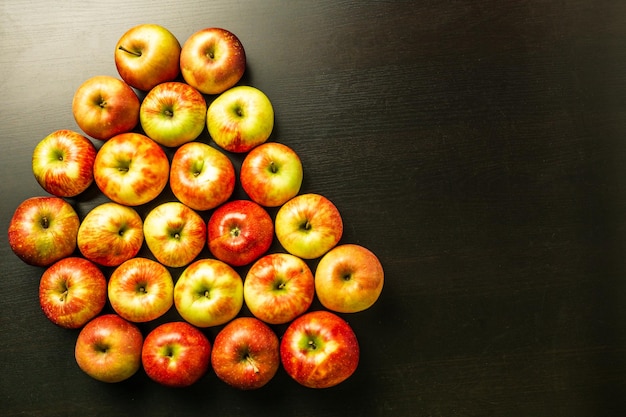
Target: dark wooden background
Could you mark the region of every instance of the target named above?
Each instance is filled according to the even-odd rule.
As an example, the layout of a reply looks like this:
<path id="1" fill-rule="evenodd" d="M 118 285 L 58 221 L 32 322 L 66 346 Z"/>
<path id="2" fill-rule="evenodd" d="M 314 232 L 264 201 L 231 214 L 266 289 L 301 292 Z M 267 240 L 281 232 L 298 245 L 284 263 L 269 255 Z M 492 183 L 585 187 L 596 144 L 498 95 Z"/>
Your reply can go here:
<path id="1" fill-rule="evenodd" d="M 342 1 L 82 1 L 4 0 L 0 5 L 0 230 L 0 416 L 354 416 L 479 416 L 587 417 L 626 416 L 626 2 L 610 0 Z M 70 112 L 73 92 L 85 79 L 98 74 L 117 75 L 113 59 L 114 42 L 130 27 L 147 21 L 164 25 L 183 42 L 192 33 L 207 26 L 222 26 L 238 34 L 246 49 L 249 65 L 243 81 L 266 92 L 276 108 L 276 127 L 271 139 L 291 146 L 300 154 L 306 171 L 302 192 L 318 192 L 334 200 L 346 223 L 343 241 L 365 245 L 379 255 L 387 274 L 381 300 L 367 312 L 347 316 L 362 344 L 362 361 L 353 377 L 336 388 L 316 391 L 300 387 L 281 370 L 270 384 L 257 392 L 239 392 L 228 387 L 210 373 L 190 389 L 172 390 L 152 384 L 142 371 L 124 383 L 109 385 L 92 380 L 79 370 L 72 355 L 77 332 L 54 327 L 41 313 L 36 296 L 41 269 L 22 264 L 7 246 L 6 232 L 13 210 L 27 197 L 44 194 L 32 175 L 30 160 L 34 145 L 53 130 L 77 127 Z M 102 200 L 94 187 L 73 202 L 81 215 Z M 218 329 L 206 329 L 212 339 Z"/>

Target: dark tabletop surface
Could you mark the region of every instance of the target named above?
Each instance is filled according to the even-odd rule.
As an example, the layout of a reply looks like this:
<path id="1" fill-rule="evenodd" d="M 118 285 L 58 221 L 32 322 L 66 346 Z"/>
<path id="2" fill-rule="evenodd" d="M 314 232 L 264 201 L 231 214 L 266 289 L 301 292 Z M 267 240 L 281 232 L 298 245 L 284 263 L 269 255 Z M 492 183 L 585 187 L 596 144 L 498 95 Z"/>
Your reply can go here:
<path id="1" fill-rule="evenodd" d="M 626 8 L 626 2 L 609 0 L 345 1 L 30 1 L 4 0 L 0 6 L 0 178 L 0 415 L 7 416 L 391 416 L 626 416 Z M 24 198 L 45 194 L 32 175 L 30 159 L 34 146 L 46 135 L 60 128 L 78 129 L 71 115 L 71 99 L 79 83 L 96 74 L 116 75 L 112 51 L 120 35 L 136 23 L 156 22 L 170 29 L 181 42 L 203 27 L 222 26 L 238 34 L 247 51 L 248 67 L 242 83 L 257 86 L 271 98 L 277 117 L 272 139 L 293 147 L 302 158 L 306 176 L 301 190 L 329 196 L 342 213 L 346 227 L 342 242 L 362 244 L 378 254 L 387 275 L 381 299 L 368 311 L 346 316 L 359 338 L 363 352 L 358 370 L 346 383 L 323 391 L 300 387 L 281 370 L 269 385 L 252 393 L 231 389 L 210 373 L 190 389 L 171 390 L 152 383 L 142 371 L 123 383 L 108 385 L 89 378 L 74 364 L 73 349 L 77 332 L 55 327 L 40 311 L 36 292 L 42 269 L 24 265 L 8 248 L 6 233 L 12 212 Z M 102 199 L 93 187 L 73 202 L 81 215 Z M 212 340 L 217 329 L 205 330 Z"/>

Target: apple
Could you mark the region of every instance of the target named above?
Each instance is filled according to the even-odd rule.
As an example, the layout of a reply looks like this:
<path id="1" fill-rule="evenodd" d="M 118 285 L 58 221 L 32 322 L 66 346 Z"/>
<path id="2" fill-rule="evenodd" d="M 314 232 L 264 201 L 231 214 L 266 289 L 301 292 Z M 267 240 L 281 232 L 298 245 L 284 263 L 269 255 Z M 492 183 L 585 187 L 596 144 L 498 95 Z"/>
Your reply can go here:
<path id="1" fill-rule="evenodd" d="M 124 33 L 117 42 L 114 53 L 114 60 L 118 73 L 125 82 L 131 86 L 146 92 L 161 83 L 174 80 L 180 73 L 179 65 L 181 46 L 176 37 L 168 30 L 160 25 L 145 23 L 133 27 Z"/>
<path id="2" fill-rule="evenodd" d="M 275 221 L 275 229 L 277 238 L 286 251 L 296 256 L 306 259 L 313 259 L 321 256 L 336 245 L 342 237 L 343 231 L 343 223 L 340 213 L 335 205 L 327 198 L 318 194 L 308 193 L 294 197 L 281 206 L 276 214 Z"/>
<path id="3" fill-rule="evenodd" d="M 140 123 L 146 135 L 161 145 L 169 147 L 176 147 L 196 139 L 204 130 L 207 111 L 206 101 L 199 91 L 185 83 L 172 81 L 160 84 L 151 89 L 144 98 L 140 107 Z"/>
<path id="4" fill-rule="evenodd" d="M 327 388 L 335 386 L 349 378 L 357 369 L 360 354 L 358 340 L 353 330 L 347 322 L 332 312 L 321 310 L 307 313 L 294 320 L 285 331 L 281 340 L 280 348 L 281 362 L 287 374 L 297 382 L 302 385 L 309 388 Z"/>
<path id="5" fill-rule="evenodd" d="M 202 217 L 191 208 L 177 201 L 163 203 L 151 209 L 144 219 L 143 230 L 145 242 L 151 252 L 159 262 L 168 267 L 179 267 L 186 266 L 197 257 L 205 246 L 207 236 L 206 225 Z"/>
<path id="6" fill-rule="evenodd" d="M 210 365 L 211 345 L 209 340 L 199 329 L 183 321 L 176 321 L 162 324 L 155 328 L 146 336 L 141 353 L 141 358 L 144 369 L 149 378 L 158 383 L 170 387 L 189 387 L 205 375 Z"/>
<path id="7" fill-rule="evenodd" d="M 140 250 L 144 240 L 142 219 L 134 208 L 112 202 L 107 202 L 99 205 L 89 211 L 78 228 L 77 239 L 77 245 L 79 250 L 84 257 L 100 265 L 110 267 L 117 266 L 136 255 Z"/>
<path id="8" fill-rule="evenodd" d="M 214 341 L 211 357 L 211 365 L 218 378 L 229 385 L 242 390 L 251 390 L 260 388 L 268 383 L 275 375 L 280 365 L 279 346 L 279 339 L 270 327 L 258 319 L 251 317 L 239 317 L 228 323 L 217 335 Z"/>
<path id="9" fill-rule="evenodd" d="M 131 377 L 138 371 L 141 365 L 141 356 L 143 341 L 142 333 L 137 326 L 115 314 L 106 314 L 98 316 L 87 323 L 81 330 L 77 338 L 75 348 L 75 359 L 80 369 L 91 377 L 102 382 L 115 383 L 123 381 Z"/>
<path id="10" fill-rule="evenodd" d="M 162 148 L 155 142 L 146 136 L 138 133 L 129 132 L 115 136 L 104 143 L 98 152 L 94 164 L 94 178 L 97 185 L 104 195 L 115 202 L 129 206 L 137 206 L 150 202 L 158 196 L 168 183 L 170 166 L 167 156 Z"/>
<path id="11" fill-rule="evenodd" d="M 300 189 L 303 178 L 303 167 L 300 159 L 294 150 L 287 146 L 276 142 L 267 142 L 256 147 L 247 154 L 241 166 L 240 177 L 242 188 L 252 200 L 265 207 L 278 207 L 297 195 Z"/>
<path id="12" fill-rule="evenodd" d="M 234 166 L 229 158 L 223 153 L 205 143 L 199 142 L 191 142 L 178 147 L 172 159 L 170 171 L 170 188 L 178 200 L 195 210 L 204 211 L 212 209 L 226 202 L 231 196 L 234 190 L 236 178 Z"/>
<path id="13" fill-rule="evenodd" d="M 189 323 L 198 327 L 209 327 L 221 325 L 228 322 L 237 316 L 243 305 L 243 283 L 239 274 L 230 265 L 215 259 L 201 259 L 192 263 L 181 273 L 174 287 L 174 304 L 181 317 Z"/>
<path id="14" fill-rule="evenodd" d="M 133 89 L 122 80 L 106 75 L 98 75 L 90 78 L 81 84 L 75 92 L 72 103 L 72 113 L 80 129 L 88 135 L 98 140 L 107 140 L 114 136 L 131 130 L 137 126 L 139 118 L 140 101 Z"/>
<path id="15" fill-rule="evenodd" d="M 31 197 L 21 202 L 16 209 L 9 223 L 8 234 L 8 243 L 14 253 L 24 262 L 30 265 L 43 267 L 48 266 L 59 260 L 72 254 L 77 247 L 77 236 L 80 223 L 79 217 L 73 207 L 66 201 L 59 197 Z"/>
<path id="16" fill-rule="evenodd" d="M 104 308 L 107 298 L 107 285 L 105 276 L 97 265 L 83 258 L 71 256 L 60 260 L 54 263 L 43 272 L 39 285 L 39 300 L 42 311 L 49 320 L 60 327 L 71 329 L 79 328 L 98 315 Z"/>
<path id="17" fill-rule="evenodd" d="M 301 258 L 285 253 L 273 253 L 264 256 L 257 260 L 248 271 L 244 283 L 244 301 L 252 314 L 259 319 L 269 324 L 283 324 L 291 321 L 308 310 L 312 303 L 315 293 L 313 274 L 306 263 Z"/>
<path id="18" fill-rule="evenodd" d="M 333 248 L 322 257 L 317 266 L 315 273 L 315 290 L 321 304 L 326 308 L 335 312 L 346 313 L 360 312 L 372 306 L 377 300 L 381 294 L 384 282 L 384 272 L 378 257 L 368 249 L 360 245 L 352 244 L 344 244 Z"/>
<path id="19" fill-rule="evenodd" d="M 269 249 L 273 240 L 274 226 L 271 217 L 263 207 L 249 200 L 232 200 L 220 206 L 214 211 L 209 219 L 207 227 L 208 233 L 208 245 L 211 252 L 216 258 L 225 262 L 232 266 L 242 266 L 250 263 L 257 259 Z"/>
<path id="20" fill-rule="evenodd" d="M 173 305 L 173 291 L 174 285 L 172 277 L 168 269 L 160 263 L 150 259 L 141 257 L 135 257 L 125 261 L 112 272 L 108 284 L 108 298 L 114 311 L 123 318 L 129 321 L 138 323 L 152 321 L 164 315 Z"/>
<path id="21" fill-rule="evenodd" d="M 209 106 L 207 112 L 207 126 L 209 134 L 218 146 L 227 151 L 238 153 L 244 153 L 267 141 L 272 132 L 274 124 L 274 110 L 269 98 L 260 90 L 251 86 L 238 86 L 229 89 L 218 96 Z"/>
<path id="22" fill-rule="evenodd" d="M 49 193 L 59 197 L 73 197 L 85 191 L 93 182 L 93 166 L 96 154 L 96 148 L 89 139 L 77 132 L 63 129 L 53 132 L 40 141 L 34 149 L 32 157 L 32 170 L 37 181 L 43 189 Z"/>
<path id="23" fill-rule="evenodd" d="M 187 83 L 203 93 L 212 95 L 219 94 L 232 87 L 241 79 L 246 68 L 246 55 L 242 44 L 238 37 L 231 32 L 222 28 L 210 27 L 198 31 L 192 34 L 183 45 L 180 54 L 180 66 L 182 76 Z"/>

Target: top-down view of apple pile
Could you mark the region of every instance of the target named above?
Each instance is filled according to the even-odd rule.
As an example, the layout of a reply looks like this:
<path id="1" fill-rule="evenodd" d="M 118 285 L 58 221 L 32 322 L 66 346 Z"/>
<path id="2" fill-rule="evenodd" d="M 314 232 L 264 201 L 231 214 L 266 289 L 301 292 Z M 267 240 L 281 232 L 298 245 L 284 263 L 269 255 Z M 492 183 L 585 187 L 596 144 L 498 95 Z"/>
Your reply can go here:
<path id="1" fill-rule="evenodd" d="M 173 387 L 191 386 L 209 371 L 227 384 L 242 390 L 258 389 L 271 381 L 280 367 L 297 383 L 310 388 L 330 388 L 348 379 L 359 366 L 359 337 L 338 313 L 358 313 L 371 307 L 383 293 L 384 276 L 382 264 L 372 251 L 357 244 L 340 242 L 345 228 L 339 208 L 321 194 L 300 192 L 305 171 L 296 150 L 270 139 L 276 117 L 271 101 L 260 87 L 241 83 L 247 65 L 244 47 L 235 34 L 223 28 L 211 27 L 196 31 L 183 44 L 166 27 L 142 23 L 121 34 L 117 45 L 111 45 L 119 78 L 95 74 L 77 88 L 70 110 L 82 133 L 61 126 L 40 141 L 31 154 L 34 178 L 49 195 L 28 197 L 15 210 L 8 229 L 9 247 L 23 262 L 43 269 L 39 286 L 39 306 L 50 321 L 59 327 L 78 330 L 74 354 L 78 368 L 97 380 L 112 383 L 130 379 L 141 367 L 155 383 Z M 94 184 L 106 201 L 81 214 L 72 203 Z M 159 319 L 174 308 L 181 320 L 163 322 L 147 333 L 138 325 Z M 175 199 L 154 203 L 168 186 Z M 224 326 L 213 339 L 204 329 L 217 326 Z M 233 192 L 238 183 L 248 198 L 235 198 Z M 196 140 L 206 130 L 213 143 Z M 240 170 L 234 168 L 232 156 L 242 157 Z M 315 298 L 324 308 L 310 310 Z M 249 266 L 244 277 L 235 268 Z M 270 250 L 277 241 L 282 250 Z M 152 256 L 140 256 L 142 247 Z M 244 304 L 251 314 L 241 315 Z M 212 257 L 200 256 L 208 248 Z"/>

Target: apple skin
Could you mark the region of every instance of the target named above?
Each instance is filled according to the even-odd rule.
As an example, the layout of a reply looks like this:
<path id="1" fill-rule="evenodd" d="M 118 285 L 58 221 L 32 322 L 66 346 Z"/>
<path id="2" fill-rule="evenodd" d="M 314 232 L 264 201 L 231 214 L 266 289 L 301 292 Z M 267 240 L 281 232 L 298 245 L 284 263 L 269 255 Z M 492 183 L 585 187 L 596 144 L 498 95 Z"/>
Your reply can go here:
<path id="1" fill-rule="evenodd" d="M 230 159 L 222 152 L 202 142 L 191 142 L 178 147 L 172 159 L 170 173 L 170 188 L 178 200 L 195 210 L 204 211 L 212 209 L 226 202 L 231 196 L 234 190 L 236 178 L 235 169 Z"/>
<path id="2" fill-rule="evenodd" d="M 160 25 L 147 23 L 137 25 L 124 33 L 120 38 L 115 46 L 114 61 L 118 72 L 122 79 L 129 85 L 143 91 L 148 91 L 157 85 L 165 82 L 174 80 L 180 73 L 179 65 L 181 46 L 176 37 L 168 30 Z"/>
<path id="3" fill-rule="evenodd" d="M 203 131 L 205 126 L 207 110 L 206 101 L 199 91 L 187 84 L 179 82 L 164 82 L 151 89 L 142 101 L 140 109 L 140 123 L 146 135 L 161 145 L 169 147 L 176 147 L 196 139 Z"/>
<path id="4" fill-rule="evenodd" d="M 109 267 L 116 266 L 133 257 L 139 252 L 143 243 L 143 220 L 134 208 L 112 202 L 106 202 L 97 206 L 87 213 L 80 225 L 77 235 L 77 245 L 79 250 L 84 257 L 100 265 Z"/>
<path id="5" fill-rule="evenodd" d="M 199 329 L 183 321 L 163 323 L 155 328 L 146 336 L 143 346 L 141 356 L 143 367 L 149 378 L 162 385 L 170 387 L 187 387 L 192 385 L 205 375 L 210 365 L 211 345 L 209 340 Z"/>
<path id="6" fill-rule="evenodd" d="M 72 112 L 76 122 L 82 131 L 93 138 L 105 141 L 114 136 L 131 130 L 136 127 L 139 121 L 139 115 L 140 103 L 139 99 L 131 87 L 122 80 L 106 75 L 99 75 L 90 78 L 78 87 L 74 95 L 72 103 Z"/>
<path id="7" fill-rule="evenodd" d="M 9 223 L 8 234 L 8 243 L 15 255 L 19 257 L 22 261 L 30 265 L 44 267 L 48 266 L 61 259 L 71 255 L 77 247 L 77 237 L 80 221 L 78 215 L 72 206 L 61 197 L 29 197 L 18 205 Z"/>
<path id="8" fill-rule="evenodd" d="M 275 375 L 280 365 L 279 344 L 279 339 L 270 327 L 258 319 L 251 317 L 239 317 L 228 323 L 217 335 L 214 341 L 211 357 L 212 367 L 218 378 L 229 385 L 241 390 L 251 390 L 260 388 L 268 383 Z"/>
<path id="9" fill-rule="evenodd" d="M 347 322 L 335 314 L 324 310 L 308 312 L 294 320 L 288 327 L 282 337 L 280 346 L 281 362 L 287 374 L 304 387 L 320 389 L 335 386 L 349 378 L 356 370 L 358 366 L 360 353 L 358 341 L 354 332 Z"/>
<path id="10" fill-rule="evenodd" d="M 306 263 L 301 258 L 285 253 L 272 253 L 262 257 L 255 262 L 248 271 L 244 283 L 244 301 L 252 314 L 259 319 L 270 324 L 283 324 L 291 321 L 308 310 L 311 305 L 315 295 L 314 280 L 313 274 Z"/>
<path id="11" fill-rule="evenodd" d="M 273 240 L 274 232 L 273 222 L 267 211 L 261 206 L 249 200 L 232 200 L 218 207 L 213 213 L 209 219 L 207 227 L 208 233 L 208 245 L 211 252 L 216 258 L 227 263 L 232 266 L 241 266 L 249 264 L 260 257 L 269 249 Z"/>
<path id="12" fill-rule="evenodd" d="M 235 85 L 242 77 L 246 68 L 246 55 L 242 44 L 238 37 L 226 29 L 213 27 L 200 30 L 192 34 L 183 44 L 180 55 L 180 63 L 181 73 L 186 83 L 197 89 L 202 93 L 212 95 L 220 94 Z"/>
<path id="13" fill-rule="evenodd" d="M 240 172 L 240 179 L 243 189 L 252 200 L 265 207 L 278 207 L 297 195 L 300 189 L 303 178 L 303 167 L 300 159 L 294 150 L 287 146 L 276 142 L 267 142 L 256 147 L 247 154 L 242 164 Z"/>
<path id="14" fill-rule="evenodd" d="M 220 148 L 233 153 L 245 153 L 268 140 L 272 132 L 274 124 L 274 112 L 272 104 L 268 97 L 260 90 L 251 86 L 237 86 L 225 91 L 212 101 L 207 110 L 207 126 L 210 136 Z"/>
<path id="15" fill-rule="evenodd" d="M 181 317 L 192 325 L 203 328 L 221 325 L 228 322 L 237 316 L 243 305 L 243 283 L 239 274 L 230 265 L 215 259 L 201 259 L 192 263 L 181 273 L 174 287 L 174 304 Z"/>
<path id="16" fill-rule="evenodd" d="M 378 299 L 382 291 L 384 283 L 384 271 L 378 257 L 368 249 L 362 246 L 354 244 L 344 244 L 333 248 L 320 259 L 315 272 L 315 285 L 316 293 L 321 304 L 326 308 L 333 311 L 343 313 L 353 313 L 365 310 L 372 306 Z"/>
<path id="17" fill-rule="evenodd" d="M 64 129 L 53 132 L 40 141 L 34 149 L 32 157 L 32 168 L 35 178 L 42 188 L 49 193 L 59 197 L 74 197 L 86 190 L 93 182 L 93 166 L 96 154 L 96 148 L 89 139 L 77 132 Z"/>
<path id="18" fill-rule="evenodd" d="M 343 224 L 341 216 L 336 206 L 327 198 L 319 194 L 309 193 L 296 196 L 281 206 L 276 214 L 275 223 L 276 236 L 285 250 L 294 255 L 306 259 L 312 259 L 320 257 L 337 244 L 341 239 L 343 232 Z"/>
<path id="19" fill-rule="evenodd" d="M 83 258 L 71 256 L 58 261 L 46 269 L 41 276 L 39 287 L 39 300 L 41 308 L 47 318 L 56 325 L 69 329 L 76 329 L 81 327 L 99 314 L 104 308 L 107 298 L 107 287 L 106 278 L 97 265 Z"/>
<path id="20" fill-rule="evenodd" d="M 165 314 L 173 306 L 173 291 L 174 285 L 172 277 L 168 269 L 160 263 L 147 258 L 135 257 L 124 262 L 115 269 L 109 278 L 108 287 L 108 298 L 114 311 L 123 318 L 131 322 L 140 323 L 154 320 Z"/>
<path id="21" fill-rule="evenodd" d="M 141 365 L 141 356 L 143 341 L 142 333 L 137 326 L 115 314 L 106 314 L 95 317 L 83 327 L 78 335 L 75 347 L 75 359 L 80 369 L 88 375 L 97 380 L 108 383 L 115 383 L 123 381 L 134 375 L 139 369 Z"/>
<path id="22" fill-rule="evenodd" d="M 98 187 L 106 197 L 117 203 L 129 206 L 137 206 L 150 202 L 158 196 L 168 183 L 170 166 L 167 156 L 162 148 L 155 142 L 146 136 L 138 133 L 129 132 L 118 135 L 110 139 L 103 144 L 97 154 L 94 163 L 94 178 Z"/>

